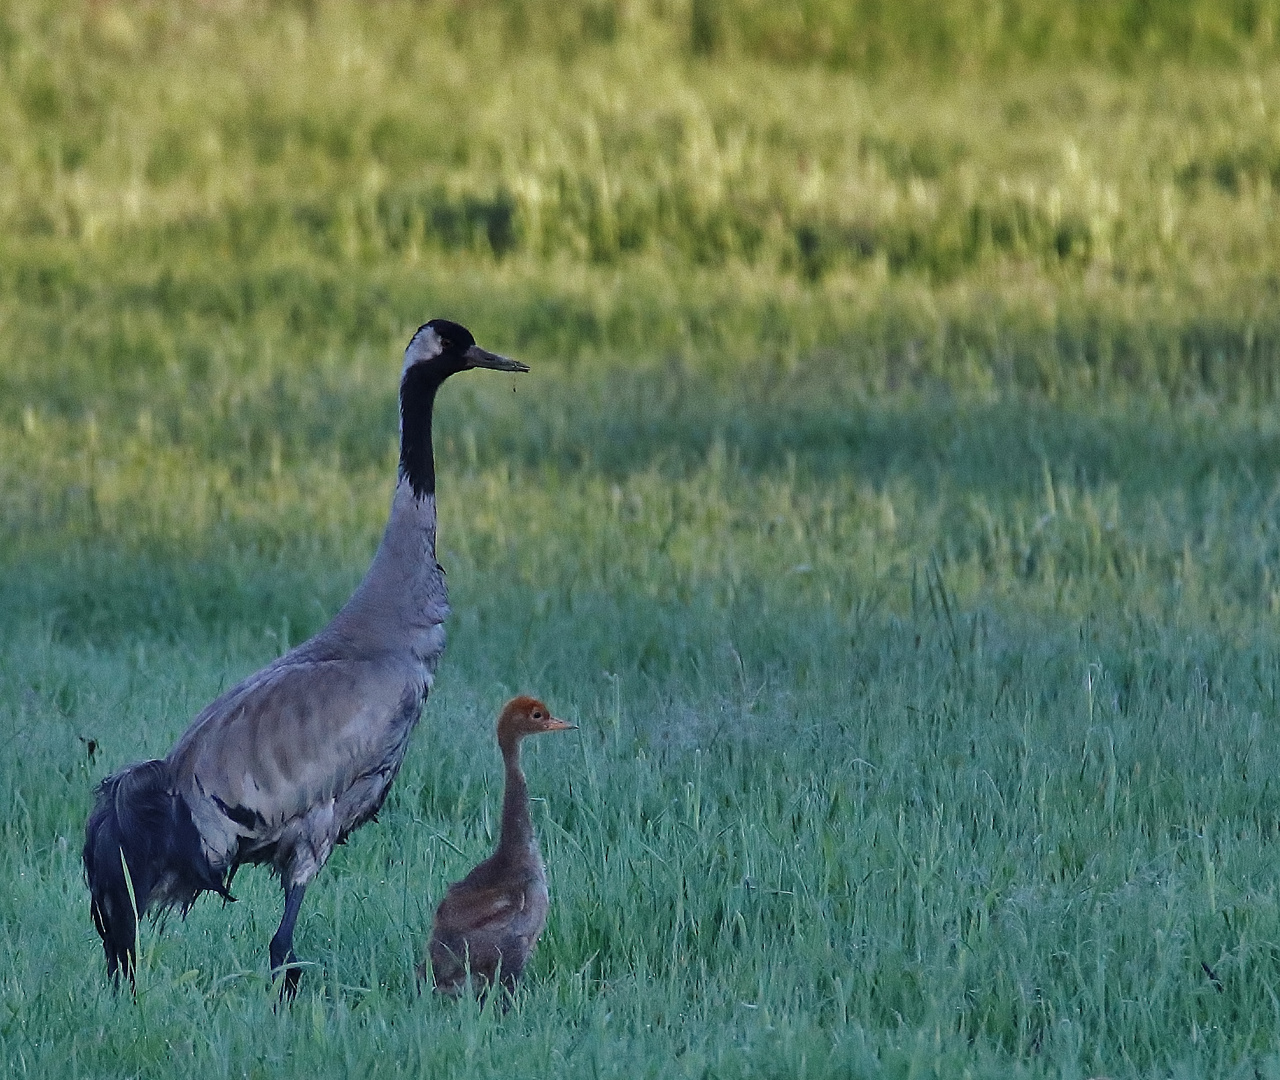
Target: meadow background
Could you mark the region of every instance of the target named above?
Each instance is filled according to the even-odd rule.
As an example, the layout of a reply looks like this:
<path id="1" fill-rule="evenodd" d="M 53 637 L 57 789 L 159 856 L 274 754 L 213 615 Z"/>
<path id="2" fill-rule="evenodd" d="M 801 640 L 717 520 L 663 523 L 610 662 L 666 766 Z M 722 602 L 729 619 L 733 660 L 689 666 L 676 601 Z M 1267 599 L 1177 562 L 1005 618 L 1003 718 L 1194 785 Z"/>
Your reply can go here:
<path id="1" fill-rule="evenodd" d="M 1280 4 L 1271 0 L 801 0 L 510 0 L 67 3 L 4 0 L 0 8 L 0 1050 L 13 1076 L 1280 1076 L 1280 754 Z M 398 356 L 414 327 L 440 314 L 534 367 L 528 376 L 463 375 L 439 399 L 440 547 L 456 608 L 438 684 L 382 818 L 336 854 L 306 898 L 296 948 L 313 965 L 293 1008 L 274 1010 L 265 957 L 281 901 L 266 873 L 246 870 L 229 909 L 209 899 L 144 939 L 137 1001 L 107 990 L 78 857 L 93 785 L 118 765 L 163 752 L 207 699 L 321 626 L 357 582 L 380 536 L 394 479 Z M 536 692 L 582 731 L 530 745 L 527 766 L 554 896 L 548 929 L 519 1001 L 506 1016 L 417 995 L 412 972 L 438 896 L 492 844 L 501 779 L 490 726 L 503 699 Z"/>

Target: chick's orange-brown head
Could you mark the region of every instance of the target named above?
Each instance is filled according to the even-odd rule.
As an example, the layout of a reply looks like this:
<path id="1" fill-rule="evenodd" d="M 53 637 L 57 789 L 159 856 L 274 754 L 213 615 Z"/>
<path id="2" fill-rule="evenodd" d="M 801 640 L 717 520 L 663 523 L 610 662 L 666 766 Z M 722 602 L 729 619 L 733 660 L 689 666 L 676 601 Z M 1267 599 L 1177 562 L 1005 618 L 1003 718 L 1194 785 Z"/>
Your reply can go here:
<path id="1" fill-rule="evenodd" d="M 497 729 L 499 742 L 504 743 L 529 735 L 546 732 L 572 729 L 576 727 L 553 716 L 549 708 L 542 702 L 529 696 L 521 695 L 509 701 L 504 707 L 498 720 Z"/>

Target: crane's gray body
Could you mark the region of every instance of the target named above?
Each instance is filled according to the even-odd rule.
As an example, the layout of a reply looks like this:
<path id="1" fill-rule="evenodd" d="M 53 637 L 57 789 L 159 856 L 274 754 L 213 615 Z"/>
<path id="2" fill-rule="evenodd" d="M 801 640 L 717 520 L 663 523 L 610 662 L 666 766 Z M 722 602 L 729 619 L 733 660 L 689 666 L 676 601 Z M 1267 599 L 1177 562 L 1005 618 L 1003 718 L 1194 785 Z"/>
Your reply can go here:
<path id="1" fill-rule="evenodd" d="M 269 863 L 277 870 L 285 887 L 307 884 L 351 831 L 377 814 L 399 769 L 445 645 L 444 621 L 449 613 L 445 575 L 435 556 L 435 496 L 415 496 L 404 478 L 396 490 L 389 522 L 373 563 L 349 601 L 322 631 L 214 700 L 195 719 L 165 760 L 179 792 L 189 808 L 211 867 L 220 873 L 242 863 Z"/>

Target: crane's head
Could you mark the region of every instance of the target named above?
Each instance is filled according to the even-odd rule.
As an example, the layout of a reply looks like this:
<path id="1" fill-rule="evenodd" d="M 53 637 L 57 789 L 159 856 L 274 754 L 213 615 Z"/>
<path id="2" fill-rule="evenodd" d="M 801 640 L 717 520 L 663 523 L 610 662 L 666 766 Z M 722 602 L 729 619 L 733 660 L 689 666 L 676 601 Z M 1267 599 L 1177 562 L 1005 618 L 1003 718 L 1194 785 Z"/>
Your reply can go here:
<path id="1" fill-rule="evenodd" d="M 433 319 L 418 328 L 405 351 L 404 374 L 421 365 L 428 366 L 443 378 L 461 371 L 477 368 L 514 372 L 526 372 L 530 369 L 525 364 L 485 350 L 477 346 L 471 333 L 458 323 L 443 319 Z"/>
<path id="2" fill-rule="evenodd" d="M 474 368 L 487 368 L 500 371 L 523 372 L 530 370 L 522 363 L 479 348 L 470 332 L 459 324 L 443 319 L 434 319 L 420 326 L 406 348 L 400 390 L 401 477 L 409 483 L 415 496 L 420 498 L 435 494 L 435 470 L 431 436 L 432 411 L 436 394 L 445 379 L 456 373 Z"/>
<path id="3" fill-rule="evenodd" d="M 539 700 L 523 695 L 510 700 L 504 707 L 499 717 L 497 729 L 499 743 L 506 745 L 527 735 L 574 729 L 573 725 L 554 717 L 548 707 Z"/>

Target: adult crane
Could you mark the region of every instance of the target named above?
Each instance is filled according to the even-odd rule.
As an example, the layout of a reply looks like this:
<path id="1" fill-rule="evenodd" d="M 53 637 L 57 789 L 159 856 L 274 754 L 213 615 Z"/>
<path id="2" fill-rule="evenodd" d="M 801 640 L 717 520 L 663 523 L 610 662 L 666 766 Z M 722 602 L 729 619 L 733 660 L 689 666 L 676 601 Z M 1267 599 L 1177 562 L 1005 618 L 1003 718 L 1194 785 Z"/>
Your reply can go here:
<path id="1" fill-rule="evenodd" d="M 205 890 L 229 899 L 230 879 L 242 864 L 268 864 L 281 880 L 285 911 L 269 946 L 272 976 L 284 975 L 282 994 L 295 995 L 299 979 L 292 937 L 305 890 L 339 843 L 378 812 L 403 759 L 445 645 L 444 621 L 449 612 L 444 572 L 435 558 L 437 511 L 431 417 L 437 392 L 447 377 L 474 368 L 523 373 L 528 366 L 480 348 L 466 327 L 436 318 L 417 329 L 406 350 L 400 388 L 400 475 L 384 535 L 367 573 L 347 603 L 320 632 L 218 697 L 198 714 L 166 757 L 128 766 L 101 782 L 87 825 L 84 855 L 94 925 L 102 938 L 108 975 L 118 984 L 121 971 L 134 981 L 138 915 L 178 907 L 185 913 Z"/>

